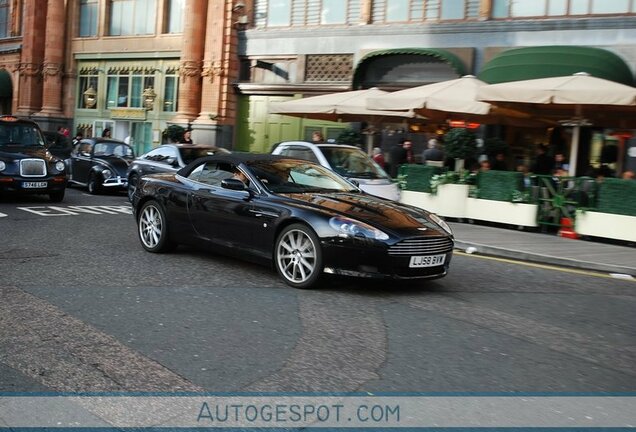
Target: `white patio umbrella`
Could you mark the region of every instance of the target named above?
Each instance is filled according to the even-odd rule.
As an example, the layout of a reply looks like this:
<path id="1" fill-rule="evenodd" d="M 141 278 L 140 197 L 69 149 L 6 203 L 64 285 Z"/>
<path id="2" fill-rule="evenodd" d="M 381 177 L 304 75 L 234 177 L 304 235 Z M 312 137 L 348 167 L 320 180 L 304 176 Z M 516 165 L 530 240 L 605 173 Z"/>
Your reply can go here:
<path id="1" fill-rule="evenodd" d="M 376 88 L 328 94 L 281 102 L 274 102 L 269 105 L 269 113 L 324 120 L 335 121 L 365 122 L 371 124 L 383 121 L 393 121 L 411 118 L 424 118 L 408 110 L 392 111 L 372 110 L 367 108 L 367 98 L 380 96 L 389 93 Z M 372 136 L 368 133 L 367 147 L 372 146 Z M 368 152 L 371 153 L 371 148 L 367 148 Z"/>
<path id="2" fill-rule="evenodd" d="M 413 111 L 435 121 L 441 122 L 451 119 L 461 119 L 484 123 L 502 123 L 526 126 L 541 126 L 545 124 L 517 111 L 501 109 L 483 101 L 477 100 L 477 90 L 488 84 L 471 75 L 467 75 L 460 78 L 414 87 L 367 99 L 367 108 L 375 110 L 406 110 Z"/>
<path id="3" fill-rule="evenodd" d="M 569 175 L 574 176 L 576 172 L 580 127 L 594 124 L 607 127 L 627 127 L 631 119 L 624 116 L 633 118 L 633 114 L 636 113 L 636 88 L 591 76 L 583 72 L 568 76 L 536 79 L 481 86 L 477 93 L 477 98 L 482 101 L 486 101 L 524 111 L 530 114 L 553 118 L 566 126 L 574 126 L 571 142 Z"/>

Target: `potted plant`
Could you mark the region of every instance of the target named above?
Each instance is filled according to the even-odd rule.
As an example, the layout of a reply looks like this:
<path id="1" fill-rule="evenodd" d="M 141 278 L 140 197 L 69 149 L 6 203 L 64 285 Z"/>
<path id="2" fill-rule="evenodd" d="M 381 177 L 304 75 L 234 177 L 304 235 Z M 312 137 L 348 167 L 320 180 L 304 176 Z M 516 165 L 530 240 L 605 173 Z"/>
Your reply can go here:
<path id="1" fill-rule="evenodd" d="M 464 160 L 470 158 L 474 158 L 477 150 L 477 144 L 476 135 L 472 132 L 463 128 L 452 128 L 443 138 L 446 156 L 455 159 L 455 170 L 459 171 L 463 170 L 464 164 Z"/>

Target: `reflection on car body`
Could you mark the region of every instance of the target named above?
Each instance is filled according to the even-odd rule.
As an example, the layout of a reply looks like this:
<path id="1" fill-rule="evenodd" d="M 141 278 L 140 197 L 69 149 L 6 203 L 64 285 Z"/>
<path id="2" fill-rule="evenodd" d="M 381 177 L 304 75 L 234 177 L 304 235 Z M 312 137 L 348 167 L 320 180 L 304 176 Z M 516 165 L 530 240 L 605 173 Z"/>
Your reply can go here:
<path id="1" fill-rule="evenodd" d="M 174 173 L 196 159 L 205 156 L 213 155 L 217 153 L 230 153 L 226 149 L 210 145 L 196 144 L 164 144 L 136 158 L 130 166 L 127 173 L 129 199 L 132 199 L 137 182 L 140 177 L 147 174 L 168 173 Z"/>
<path id="2" fill-rule="evenodd" d="M 343 144 L 315 144 L 303 141 L 286 141 L 276 145 L 272 151 L 274 154 L 312 161 L 332 170 L 344 177 L 355 182 L 364 191 L 373 195 L 397 201 L 400 197 L 400 192 L 397 184 L 393 182 L 387 173 L 370 157 L 357 147 Z"/>
<path id="3" fill-rule="evenodd" d="M 134 158 L 134 152 L 131 146 L 121 141 L 110 138 L 98 138 L 94 137 L 81 139 L 74 147 L 70 157 L 67 161 L 70 182 L 88 187 L 88 193 L 95 194 L 107 189 L 114 190 L 124 190 L 127 186 L 126 173 Z"/>
<path id="4" fill-rule="evenodd" d="M 35 122 L 11 116 L 0 116 L 0 194 L 5 192 L 16 194 L 48 194 L 51 201 L 58 202 L 63 200 L 67 183 L 65 166 L 64 162 L 47 151 L 45 139 L 38 126 Z"/>
<path id="5" fill-rule="evenodd" d="M 450 228 L 442 219 L 424 210 L 368 195 L 332 171 L 312 162 L 271 155 L 239 154 L 208 156 L 198 159 L 174 174 L 148 175 L 140 179 L 132 201 L 142 247 L 151 252 L 162 252 L 170 250 L 180 243 L 206 246 L 233 255 L 273 264 L 286 283 L 297 288 L 311 288 L 323 273 L 353 276 L 404 279 L 444 277 L 449 267 L 454 243 Z M 232 176 L 239 169 L 248 180 L 248 186 Z"/>

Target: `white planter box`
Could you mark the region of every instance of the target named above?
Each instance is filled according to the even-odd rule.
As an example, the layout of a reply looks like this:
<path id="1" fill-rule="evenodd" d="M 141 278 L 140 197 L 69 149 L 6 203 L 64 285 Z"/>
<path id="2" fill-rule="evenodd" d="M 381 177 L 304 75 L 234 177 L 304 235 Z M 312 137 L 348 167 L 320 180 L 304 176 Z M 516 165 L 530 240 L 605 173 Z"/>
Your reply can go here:
<path id="1" fill-rule="evenodd" d="M 583 212 L 577 209 L 575 224 L 575 230 L 578 234 L 636 242 L 636 216 L 632 216 L 604 213 L 592 211 Z"/>
<path id="2" fill-rule="evenodd" d="M 480 220 L 523 226 L 534 227 L 538 226 L 537 221 L 537 217 L 538 205 L 534 204 L 518 203 L 471 198 L 467 198 L 466 207 L 466 218 Z"/>
<path id="3" fill-rule="evenodd" d="M 468 197 L 469 186 L 462 184 L 445 184 L 439 186 L 435 195 L 429 193 L 404 190 L 401 193 L 401 197 L 400 202 L 424 209 L 445 217 L 462 218 L 466 217 L 465 215 L 466 201 Z"/>

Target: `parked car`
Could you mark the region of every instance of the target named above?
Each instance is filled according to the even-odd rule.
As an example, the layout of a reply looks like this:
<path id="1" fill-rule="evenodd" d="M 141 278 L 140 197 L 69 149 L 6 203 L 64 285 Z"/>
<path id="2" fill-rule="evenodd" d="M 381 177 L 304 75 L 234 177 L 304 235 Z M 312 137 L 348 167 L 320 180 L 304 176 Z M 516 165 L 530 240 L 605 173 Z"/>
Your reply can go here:
<path id="1" fill-rule="evenodd" d="M 127 190 L 127 171 L 134 158 L 134 151 L 131 146 L 121 141 L 110 138 L 100 138 L 94 137 L 81 139 L 73 148 L 70 158 L 66 160 L 69 174 L 69 182 L 87 187 L 90 194 L 96 194 L 106 190 Z"/>
<path id="2" fill-rule="evenodd" d="M 230 153 L 227 149 L 217 147 L 209 145 L 197 144 L 164 144 L 136 158 L 130 166 L 127 173 L 129 199 L 132 199 L 137 182 L 140 177 L 146 174 L 153 174 L 167 172 L 172 174 L 196 159 L 200 157 L 211 155 L 218 153 Z"/>
<path id="3" fill-rule="evenodd" d="M 355 146 L 339 144 L 315 144 L 303 141 L 286 141 L 276 145 L 272 151 L 274 154 L 313 161 L 329 169 L 354 182 L 364 191 L 373 195 L 397 201 L 400 197 L 400 191 L 398 186 L 390 177 L 372 158 Z"/>
<path id="4" fill-rule="evenodd" d="M 43 131 L 43 133 L 47 142 L 47 147 L 50 153 L 59 158 L 64 160 L 70 157 L 73 145 L 71 139 L 60 134 L 56 132 L 47 131 Z"/>
<path id="5" fill-rule="evenodd" d="M 65 166 L 64 162 L 47 151 L 45 139 L 37 123 L 12 116 L 0 116 L 0 193 L 33 194 L 47 194 L 52 202 L 59 202 L 63 200 L 67 183 Z"/>
<path id="6" fill-rule="evenodd" d="M 237 153 L 216 155 L 198 159 L 173 174 L 148 175 L 140 178 L 132 200 L 141 245 L 145 250 L 156 253 L 170 251 L 179 243 L 207 247 L 216 251 L 273 265 L 286 283 L 296 288 L 311 288 L 324 273 L 352 276 L 403 279 L 438 278 L 446 275 L 451 260 L 454 242 L 450 228 L 441 218 L 424 210 L 368 195 L 337 174 L 313 162 L 272 155 Z"/>

